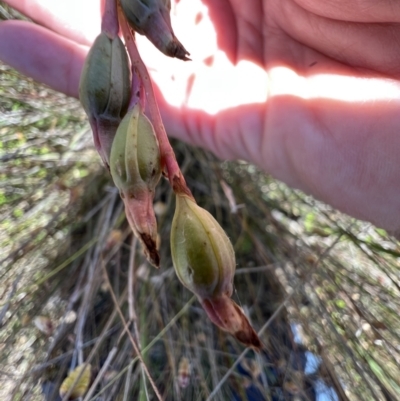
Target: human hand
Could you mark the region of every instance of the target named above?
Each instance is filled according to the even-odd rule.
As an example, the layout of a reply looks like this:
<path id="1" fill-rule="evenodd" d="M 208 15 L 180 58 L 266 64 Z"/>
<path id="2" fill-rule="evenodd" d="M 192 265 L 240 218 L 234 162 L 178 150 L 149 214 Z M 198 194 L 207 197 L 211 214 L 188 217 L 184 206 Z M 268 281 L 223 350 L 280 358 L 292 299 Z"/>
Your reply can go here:
<path id="1" fill-rule="evenodd" d="M 178 138 L 213 151 L 218 156 L 225 159 L 241 158 L 253 162 L 279 179 L 310 194 L 355 217 L 366 220 L 391 231 L 400 230 L 400 137 L 399 133 L 400 59 L 398 39 L 400 32 L 400 7 L 387 0 L 332 0 L 326 3 L 315 0 L 254 0 L 250 3 L 236 0 L 182 0 L 173 9 L 173 26 L 178 38 L 191 53 L 192 62 L 166 59 L 139 37 L 140 50 L 159 90 L 159 104 L 167 131 Z M 63 3 L 50 0 L 7 0 L 9 4 L 36 21 L 37 25 L 14 21 L 0 23 L 0 59 L 38 80 L 69 95 L 77 96 L 80 73 L 88 47 L 101 28 L 99 0 L 72 0 Z M 208 14 L 218 30 L 216 40 Z"/>

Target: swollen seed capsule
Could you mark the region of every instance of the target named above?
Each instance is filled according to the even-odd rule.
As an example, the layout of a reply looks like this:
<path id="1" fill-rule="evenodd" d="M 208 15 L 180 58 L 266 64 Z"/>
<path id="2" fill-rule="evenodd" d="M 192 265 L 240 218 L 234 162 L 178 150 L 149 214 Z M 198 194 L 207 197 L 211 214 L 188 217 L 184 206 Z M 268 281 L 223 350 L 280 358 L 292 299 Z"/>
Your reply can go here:
<path id="1" fill-rule="evenodd" d="M 113 140 L 118 126 L 122 118 L 125 114 L 127 110 L 130 98 L 130 70 L 129 63 L 125 48 L 122 42 L 118 36 L 112 39 L 108 37 L 105 33 L 101 33 L 95 40 L 87 56 L 81 75 L 79 87 L 79 94 L 81 103 L 89 119 L 93 133 L 94 140 L 96 148 L 105 164 L 109 166 L 109 157 Z"/>
<path id="2" fill-rule="evenodd" d="M 222 329 L 233 335 L 236 339 L 249 346 L 260 349 L 262 344 L 241 308 L 230 299 L 233 288 L 233 281 L 235 270 L 235 257 L 232 245 L 221 227 L 211 214 L 197 205 L 194 200 L 185 195 L 177 195 L 175 215 L 172 222 L 171 239 L 171 252 L 175 270 L 182 284 L 195 294 L 198 298 L 211 321 Z"/>
<path id="3" fill-rule="evenodd" d="M 211 214 L 199 206 L 191 199 L 184 195 L 177 195 L 176 208 L 172 224 L 171 237 L 171 252 L 176 272 L 183 285 L 201 298 L 209 298 L 223 293 L 229 296 L 232 294 L 232 285 L 235 269 L 235 255 L 229 239 L 221 227 Z"/>
<path id="4" fill-rule="evenodd" d="M 161 176 L 161 170 L 160 153 L 157 139 L 155 135 L 153 126 L 146 116 L 140 110 L 140 106 L 136 105 L 133 109 L 128 112 L 122 120 L 119 126 L 113 142 L 110 160 L 111 164 L 110 169 L 113 179 L 117 187 L 121 190 L 131 190 L 135 191 L 135 188 L 144 186 L 149 190 L 154 190 Z"/>
<path id="5" fill-rule="evenodd" d="M 124 13 L 129 23 L 137 33 L 144 35 L 163 53 L 168 56 L 178 58 L 183 60 L 187 60 L 189 54 L 176 37 L 171 26 L 170 15 L 170 9 L 171 7 L 170 0 L 121 0 L 121 5 Z"/>
<path id="6" fill-rule="evenodd" d="M 128 221 L 133 231 L 141 242 L 148 260 L 155 266 L 159 266 L 159 255 L 157 249 L 157 225 L 153 205 L 155 188 L 161 176 L 160 154 L 158 144 L 153 127 L 148 119 L 140 110 L 141 106 L 137 105 L 126 114 L 119 126 L 113 142 L 110 158 L 110 171 L 115 184 L 119 190 L 125 206 L 125 210 Z"/>

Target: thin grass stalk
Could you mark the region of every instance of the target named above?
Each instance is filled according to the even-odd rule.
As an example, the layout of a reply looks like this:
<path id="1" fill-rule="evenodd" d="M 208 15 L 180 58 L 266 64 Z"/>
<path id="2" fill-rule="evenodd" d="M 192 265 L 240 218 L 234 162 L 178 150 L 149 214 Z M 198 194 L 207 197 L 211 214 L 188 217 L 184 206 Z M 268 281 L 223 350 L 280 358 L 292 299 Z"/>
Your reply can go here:
<path id="1" fill-rule="evenodd" d="M 124 327 L 129 337 L 138 359 L 139 359 L 143 366 L 143 368 L 157 397 L 159 401 L 162 401 L 162 398 L 150 374 L 146 365 L 145 364 L 141 353 L 136 342 L 133 337 L 125 320 L 125 318 L 118 304 L 111 286 L 111 283 L 104 265 L 103 266 L 104 274 L 108 285 L 110 290 L 110 293 L 113 299 L 115 306 L 120 317 Z"/>
<path id="2" fill-rule="evenodd" d="M 186 312 L 189 306 L 195 301 L 196 297 L 194 295 L 181 309 L 170 321 L 158 334 L 147 346 L 143 348 L 142 353 L 143 354 L 147 353 L 153 346 L 157 341 L 159 341 L 162 337 Z M 105 386 L 93 397 L 89 401 L 95 401 L 96 398 L 102 394 L 117 380 L 124 374 L 126 373 L 130 366 L 132 366 L 139 360 L 139 356 L 135 356 L 137 357 L 133 358 L 129 365 L 124 368 Z M 117 310 L 114 312 L 117 313 Z"/>
<path id="3" fill-rule="evenodd" d="M 92 384 L 85 396 L 83 400 L 84 401 L 88 401 L 89 399 L 93 394 L 98 384 L 103 377 L 112 361 L 114 357 L 118 350 L 118 348 L 114 346 L 108 355 L 103 365 Z"/>

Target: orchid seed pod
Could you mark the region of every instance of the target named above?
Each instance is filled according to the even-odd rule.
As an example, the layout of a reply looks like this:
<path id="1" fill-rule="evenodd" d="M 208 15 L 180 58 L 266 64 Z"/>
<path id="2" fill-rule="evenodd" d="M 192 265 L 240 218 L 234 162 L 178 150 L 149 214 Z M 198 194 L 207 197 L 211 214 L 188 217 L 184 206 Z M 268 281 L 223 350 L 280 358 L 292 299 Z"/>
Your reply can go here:
<path id="1" fill-rule="evenodd" d="M 127 113 L 120 123 L 112 145 L 110 160 L 110 172 L 124 202 L 126 215 L 131 228 L 142 244 L 147 258 L 154 266 L 158 267 L 160 262 L 157 247 L 157 226 L 155 214 L 153 208 L 153 203 L 156 186 L 161 176 L 161 167 L 159 147 L 152 124 L 141 111 L 138 103 L 134 108 Z"/>
<path id="2" fill-rule="evenodd" d="M 88 116 L 93 133 L 94 142 L 97 150 L 106 166 L 109 167 L 109 160 L 112 143 L 117 129 L 120 122 L 127 110 L 130 98 L 130 69 L 128 57 L 123 43 L 118 36 L 110 39 L 104 31 L 95 40 L 87 56 L 80 79 L 79 90 L 80 100 L 85 111 Z"/>
<path id="3" fill-rule="evenodd" d="M 189 60 L 187 56 L 190 55 L 176 37 L 171 26 L 170 13 L 171 4 L 169 0 L 120 0 L 122 8 L 127 20 L 134 30 L 140 34 L 144 35 L 163 53 L 168 56 L 178 58 L 184 60 Z"/>
<path id="4" fill-rule="evenodd" d="M 172 224 L 171 235 L 171 250 L 174 267 L 180 282 L 196 295 L 212 322 L 232 335 L 241 342 L 258 350 L 261 346 L 261 342 L 240 307 L 231 300 L 236 262 L 233 248 L 229 239 L 221 227 L 211 214 L 197 205 L 195 201 L 186 195 L 176 195 L 176 208 Z"/>

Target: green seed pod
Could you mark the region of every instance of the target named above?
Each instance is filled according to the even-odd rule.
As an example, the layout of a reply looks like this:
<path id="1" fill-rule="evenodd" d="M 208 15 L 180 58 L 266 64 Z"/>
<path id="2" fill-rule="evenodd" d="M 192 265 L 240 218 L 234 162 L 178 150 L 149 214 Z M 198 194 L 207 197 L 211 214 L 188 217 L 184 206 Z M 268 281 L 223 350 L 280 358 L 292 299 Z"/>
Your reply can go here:
<path id="1" fill-rule="evenodd" d="M 125 205 L 126 216 L 132 229 L 143 245 L 145 253 L 150 262 L 157 267 L 159 266 L 159 256 L 156 243 L 157 239 L 157 225 L 153 205 L 155 190 L 157 184 L 161 176 L 161 167 L 159 147 L 152 124 L 140 110 L 141 106 L 137 105 L 126 114 L 117 130 L 112 146 L 110 158 L 110 171 L 115 184 L 118 188 Z"/>
<path id="2" fill-rule="evenodd" d="M 133 109 L 128 112 L 122 120 L 118 128 L 112 147 L 110 161 L 110 170 L 114 181 L 117 187 L 121 190 L 133 190 L 137 187 L 139 188 L 143 186 L 150 190 L 154 190 L 161 176 L 160 152 L 157 139 L 155 135 L 153 126 L 146 116 L 140 110 L 140 106 L 136 105 Z"/>
<path id="3" fill-rule="evenodd" d="M 170 9 L 171 7 L 170 0 L 121 0 L 120 2 L 124 13 L 129 23 L 137 33 L 144 35 L 163 53 L 168 56 L 178 58 L 183 60 L 187 60 L 189 54 L 176 37 L 171 26 L 170 15 Z"/>
<path id="4" fill-rule="evenodd" d="M 176 208 L 171 231 L 171 250 L 174 267 L 177 274 L 183 285 L 196 294 L 204 309 L 212 322 L 222 329 L 228 332 L 241 342 L 258 350 L 262 347 L 260 340 L 240 307 L 230 299 L 233 288 L 233 281 L 235 270 L 235 257 L 232 245 L 221 227 L 211 214 L 197 205 L 194 200 L 185 195 L 177 195 Z"/>
<path id="5" fill-rule="evenodd" d="M 229 239 L 219 224 L 209 212 L 199 206 L 187 196 L 180 195 L 176 197 L 176 209 L 172 224 L 171 237 L 171 252 L 176 272 L 183 285 L 201 298 L 212 298 L 217 295 L 224 294 L 230 296 L 232 292 L 232 285 L 235 269 L 235 255 Z"/>
<path id="6" fill-rule="evenodd" d="M 130 71 L 129 62 L 125 48 L 122 42 L 118 36 L 112 39 L 108 37 L 105 33 L 101 33 L 95 40 L 87 56 L 82 72 L 80 80 L 79 89 L 80 100 L 85 111 L 89 118 L 93 133 L 95 145 L 104 163 L 108 166 L 111 147 L 117 128 L 122 118 L 125 114 L 127 110 L 130 98 Z"/>

